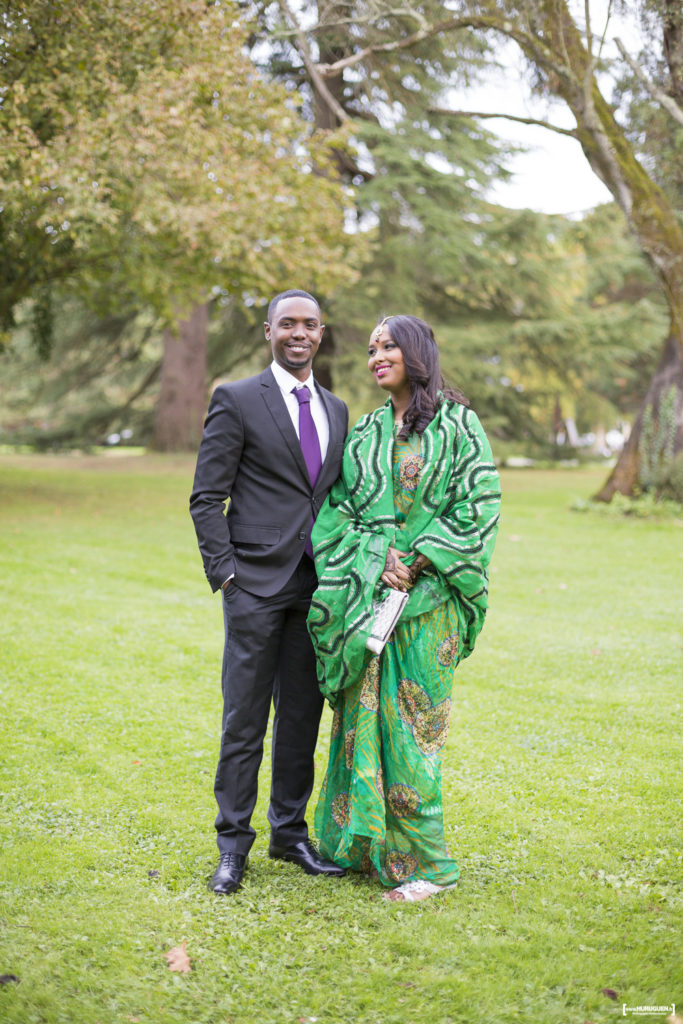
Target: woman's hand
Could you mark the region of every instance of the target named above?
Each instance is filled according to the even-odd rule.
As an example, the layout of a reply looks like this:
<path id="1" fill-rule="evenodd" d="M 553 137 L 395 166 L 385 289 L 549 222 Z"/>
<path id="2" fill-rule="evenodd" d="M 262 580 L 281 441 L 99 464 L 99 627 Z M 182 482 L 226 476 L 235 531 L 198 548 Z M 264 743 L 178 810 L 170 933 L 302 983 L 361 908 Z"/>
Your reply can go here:
<path id="1" fill-rule="evenodd" d="M 414 584 L 422 570 L 433 563 L 424 555 L 418 554 L 414 561 L 409 568 L 411 585 Z"/>
<path id="2" fill-rule="evenodd" d="M 385 566 L 384 570 L 381 575 L 381 580 L 391 588 L 403 591 L 407 590 L 412 581 L 410 568 L 403 564 L 401 559 L 409 557 L 410 552 L 404 552 L 394 548 L 389 547 L 387 552 Z"/>

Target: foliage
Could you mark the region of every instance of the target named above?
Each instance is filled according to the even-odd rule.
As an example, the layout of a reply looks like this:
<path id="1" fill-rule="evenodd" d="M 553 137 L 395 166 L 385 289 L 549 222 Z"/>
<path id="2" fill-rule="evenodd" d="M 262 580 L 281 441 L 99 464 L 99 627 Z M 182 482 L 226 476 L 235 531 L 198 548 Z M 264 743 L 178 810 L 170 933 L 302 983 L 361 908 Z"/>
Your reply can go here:
<path id="1" fill-rule="evenodd" d="M 168 321 L 214 291 L 271 293 L 293 272 L 316 280 L 324 261 L 330 286 L 350 275 L 349 254 L 355 243 L 344 231 L 343 212 L 350 195 L 331 175 L 313 172 L 326 167 L 334 137 L 309 132 L 284 90 L 264 81 L 245 54 L 238 4 L 223 0 L 208 6 L 201 0 L 168 0 L 162 19 L 157 8 L 123 0 L 89 0 L 81 4 L 23 0 L 2 16 L 0 79 L 0 314 L 7 327 L 19 302 L 54 282 L 69 281 L 99 311 L 120 314 L 148 306 Z"/>
<path id="2" fill-rule="evenodd" d="M 654 491 L 647 491 L 632 497 L 617 493 L 610 503 L 583 499 L 575 499 L 571 505 L 572 511 L 596 513 L 601 516 L 614 517 L 630 517 L 638 519 L 673 519 L 683 523 L 683 502 L 671 496 L 663 497 L 658 497 Z"/>
<path id="3" fill-rule="evenodd" d="M 43 360 L 32 344 L 30 311 L 23 307 L 4 353 L 0 353 L 0 371 L 6 386 L 0 393 L 0 440 L 12 444 L 29 444 L 41 449 L 101 445 L 109 434 L 132 433 L 128 443 L 149 444 L 152 434 L 163 348 L 163 321 L 150 310 L 128 315 L 98 315 L 84 306 L 81 300 L 56 291 L 53 322 L 54 340 L 50 358 Z M 263 337 L 264 307 L 227 300 L 216 300 L 209 326 L 208 345 L 209 379 L 259 371 L 266 363 L 270 350 Z"/>
<path id="4" fill-rule="evenodd" d="M 330 121 L 349 122 L 351 115 L 338 98 L 354 94 L 355 81 L 363 81 L 371 61 L 378 60 L 397 73 L 407 55 L 418 56 L 424 47 L 430 47 L 430 60 L 437 65 L 436 50 L 450 57 L 459 45 L 479 46 L 479 57 L 495 66 L 499 39 L 512 40 L 519 49 L 536 92 L 554 100 L 562 100 L 577 122 L 571 130 L 531 120 L 574 137 L 579 142 L 590 165 L 615 198 L 642 251 L 654 269 L 668 307 L 670 328 L 658 365 L 651 374 L 648 400 L 656 399 L 664 381 L 674 379 L 679 393 L 683 387 L 683 230 L 670 199 L 639 157 L 648 148 L 633 144 L 608 97 L 610 61 L 605 52 L 611 9 L 604 24 L 596 26 L 589 4 L 579 7 L 564 0 L 548 3 L 543 0 L 489 0 L 445 6 L 433 0 L 425 0 L 417 6 L 378 0 L 360 5 L 330 2 L 306 5 L 306 16 L 317 11 L 318 20 L 297 24 L 292 34 L 316 98 L 315 111 L 324 108 Z M 649 81 L 648 88 L 678 125 L 683 118 L 683 11 L 670 0 L 652 0 L 644 5 L 657 28 L 657 50 L 667 89 Z M 637 435 L 642 417 L 636 416 L 633 431 L 600 495 L 607 502 L 615 491 L 631 494 L 637 484 Z M 358 10 L 361 29 L 348 37 L 347 45 L 328 51 L 320 42 L 349 23 L 349 15 Z M 462 123 L 463 112 L 428 106 L 423 122 L 432 129 L 428 116 L 434 112 Z M 390 131 L 395 127 L 382 122 L 379 112 L 363 108 L 354 117 L 368 116 Z M 676 446 L 683 445 L 683 405 L 680 401 Z M 296 20 L 286 0 L 279 0 L 278 7 L 285 11 L 290 24 Z M 417 80 L 407 72 L 400 81 L 404 90 Z M 319 45 L 319 58 L 316 64 L 310 39 Z M 395 96 L 400 115 L 402 96 L 398 87 Z"/>
<path id="5" fill-rule="evenodd" d="M 164 457 L 103 459 L 0 459 L 0 523 L 10 541 L 0 552 L 3 587 L 0 619 L 3 709 L 0 799 L 3 861 L 0 963 L 20 981 L 0 988 L 4 1024 L 111 1024 L 137 1019 L 140 1024 L 280 1024 L 317 1017 L 321 1024 L 462 1024 L 505 1017 L 523 1024 L 614 1021 L 611 988 L 626 1005 L 671 1004 L 680 975 L 681 853 L 679 846 L 680 752 L 670 733 L 678 702 L 680 578 L 672 575 L 670 549 L 681 533 L 672 523 L 569 516 L 565 509 L 572 493 L 591 493 L 600 478 L 597 472 L 504 473 L 505 517 L 493 565 L 491 611 L 475 655 L 457 670 L 450 737 L 445 751 L 444 792 L 447 837 L 463 872 L 457 890 L 419 905 L 386 906 L 376 884 L 355 876 L 331 884 L 267 857 L 268 765 L 264 765 L 255 823 L 258 833 L 242 893 L 222 900 L 205 891 L 215 860 L 212 778 L 220 731 L 221 614 L 205 583 L 186 506 L 193 471 L 190 460 Z M 171 974 L 164 955 L 184 943 L 193 970 Z M 318 774 L 320 782 L 331 718 L 322 722 Z"/>
<path id="6" fill-rule="evenodd" d="M 624 123 L 628 137 L 649 173 L 666 194 L 679 217 L 683 216 L 683 126 L 675 121 L 663 105 L 645 86 L 641 77 L 637 76 L 627 65 L 618 77 L 613 98 L 625 112 Z M 680 29 L 676 30 L 676 13 L 666 0 L 644 0 L 638 7 L 639 22 L 645 38 L 645 44 L 639 53 L 633 55 L 642 74 L 668 96 L 683 100 L 683 46 Z M 662 37 L 669 29 L 670 36 L 662 48 Z M 671 7 L 670 13 L 665 9 Z"/>
<path id="7" fill-rule="evenodd" d="M 359 224 L 376 223 L 377 244 L 361 274 L 362 287 L 337 298 L 338 337 L 356 347 L 379 312 L 399 307 L 425 316 L 449 342 L 449 362 L 483 411 L 493 411 L 493 429 L 503 437 L 521 431 L 537 440 L 547 438 L 555 407 L 591 425 L 633 413 L 646 394 L 665 327 L 664 302 L 678 303 L 681 238 L 663 195 L 640 167 L 600 90 L 608 66 L 595 25 L 584 25 L 565 2 L 553 5 L 515 2 L 444 5 L 428 0 L 420 4 L 310 2 L 298 23 L 291 7 L 283 2 L 249 4 L 266 32 L 281 33 L 269 68 L 307 96 L 302 112 L 317 123 L 345 123 L 357 147 L 357 160 L 342 164 L 356 184 Z M 576 129 L 566 130 L 580 142 L 593 169 L 610 188 L 630 228 L 666 286 L 661 296 L 614 212 L 601 213 L 574 237 L 527 212 L 517 215 L 493 209 L 482 200 L 488 174 L 499 173 L 502 156 L 470 117 L 449 110 L 449 85 L 477 77 L 488 64 L 496 65 L 500 36 L 516 41 L 525 59 L 528 78 L 538 93 L 563 100 L 577 119 Z M 625 281 L 618 291 L 606 276 L 618 268 Z M 476 355 L 468 343 L 472 333 L 481 345 Z M 619 366 L 608 382 L 610 361 Z M 589 281 L 582 261 L 591 262 Z"/>
<path id="8" fill-rule="evenodd" d="M 582 433 L 629 418 L 644 395 L 651 363 L 665 325 L 665 313 L 650 271 L 626 232 L 623 220 L 614 206 L 606 206 L 579 222 L 522 211 L 505 211 L 490 206 L 477 238 L 461 243 L 455 227 L 446 237 L 433 232 L 438 257 L 431 266 L 419 232 L 404 231 L 399 244 L 382 249 L 363 268 L 361 281 L 340 293 L 324 316 L 333 325 L 338 351 L 335 367 L 335 389 L 350 404 L 352 420 L 375 406 L 382 397 L 366 370 L 367 337 L 380 312 L 407 309 L 420 313 L 434 325 L 446 376 L 465 391 L 496 440 L 514 439 L 536 457 L 547 457 L 555 404 L 559 399 L 564 416 L 574 416 Z M 54 354 L 43 366 L 29 344 L 28 324 L 21 321 L 0 364 L 7 387 L 0 401 L 0 423 L 6 440 L 67 444 L 100 443 L 107 432 L 133 428 L 137 444 L 149 439 L 161 354 L 161 323 L 150 313 L 129 317 L 96 317 L 73 300 L 54 295 Z M 225 295 L 215 301 L 209 336 L 209 378 L 258 372 L 266 363 L 269 351 L 263 340 L 264 306 Z"/>
<path id="9" fill-rule="evenodd" d="M 561 217 L 489 208 L 477 237 L 458 252 L 460 237 L 455 231 L 447 237 L 451 252 L 447 257 L 438 235 L 429 235 L 440 258 L 426 271 L 419 232 L 389 253 L 383 250 L 362 273 L 363 289 L 343 290 L 333 309 L 342 325 L 336 333 L 347 351 L 339 365 L 338 387 L 359 414 L 377 403 L 377 390 L 366 378 L 364 353 L 369 333 L 380 313 L 409 310 L 425 317 L 434 326 L 445 375 L 464 390 L 496 439 L 515 439 L 541 446 L 547 456 L 555 405 L 559 400 L 564 416 L 573 416 L 584 432 L 631 417 L 646 392 L 650 367 L 666 327 L 666 312 L 651 272 L 627 232 L 623 218 L 611 204 L 576 222 Z"/>
<path id="10" fill-rule="evenodd" d="M 590 109 L 582 123 L 572 86 L 594 72 L 573 21 L 566 21 L 567 62 L 560 77 L 552 61 L 565 6 L 515 3 L 464 5 L 457 17 L 432 0 L 420 4 L 308 2 L 301 6 L 307 32 L 296 30 L 287 3 L 253 2 L 239 8 L 252 18 L 249 41 L 268 74 L 282 80 L 284 91 L 267 88 L 243 59 L 239 29 L 220 35 L 221 65 L 215 68 L 216 34 L 202 35 L 197 26 L 210 24 L 176 0 L 161 25 L 122 0 L 116 2 L 110 18 L 134 19 L 136 47 L 107 63 L 104 51 L 116 55 L 126 34 L 112 36 L 103 17 L 96 24 L 98 84 L 85 89 L 89 63 L 75 61 L 99 8 L 94 0 L 80 11 L 84 32 L 73 31 L 68 58 L 63 55 L 60 31 L 54 34 L 62 85 L 58 104 L 36 61 L 34 119 L 46 107 L 49 131 L 61 139 L 63 160 L 71 159 L 71 140 L 99 140 L 117 169 L 101 181 L 130 183 L 120 212 L 115 191 L 91 193 L 92 175 L 78 184 L 92 207 L 120 217 L 102 236 L 102 256 L 80 280 L 85 295 L 123 314 L 143 297 L 169 313 L 190 284 L 224 297 L 241 292 L 254 304 L 293 267 L 298 281 L 305 275 L 332 313 L 330 326 L 341 353 L 336 382 L 356 414 L 377 402 L 357 357 L 379 312 L 400 308 L 421 314 L 436 327 L 448 376 L 465 388 L 493 434 L 547 446 L 556 407 L 586 429 L 632 415 L 647 390 L 655 350 L 666 330 L 662 299 L 614 208 L 605 207 L 578 225 L 529 213 L 498 210 L 483 199 L 489 176 L 501 173 L 503 155 L 473 119 L 444 112 L 450 85 L 470 81 L 495 54 L 501 31 L 520 42 L 538 89 L 564 97 L 579 118 L 576 135 L 601 175 L 604 153 L 591 151 Z M 263 200 L 270 183 L 278 189 L 284 156 L 297 182 L 308 167 L 306 208 L 283 204 L 293 217 L 311 220 L 284 248 L 283 263 L 259 241 L 270 236 L 273 204 Z M 171 156 L 189 152 L 191 169 L 198 167 L 194 146 L 208 147 L 227 106 L 231 136 L 219 151 L 221 184 L 213 164 L 193 174 L 182 161 L 171 200 L 164 184 L 176 165 L 161 144 L 172 133 Z M 46 349 L 63 296 L 33 289 L 35 333 Z M 345 194 L 334 181 L 338 173 L 351 189 L 358 231 L 353 240 L 338 234 Z M 211 191 L 227 182 L 248 212 L 227 224 L 217 215 L 226 202 Z M 358 279 L 340 288 L 340 275 L 350 269 L 346 254 L 362 240 L 371 244 Z M 84 128 L 59 120 L 72 101 L 65 86 L 75 70 Z M 603 128 L 632 173 L 616 127 L 595 98 Z M 344 132 L 329 139 L 328 153 L 310 146 L 310 128 L 326 133 L 343 122 Z M 205 16 L 226 27 L 235 9 L 221 2 Z M 179 216 L 187 237 L 178 249 L 168 235 Z M 159 123 L 159 108 L 179 113 L 170 129 Z M 637 204 L 648 206 L 646 183 L 638 179 Z M 660 223 L 658 200 L 651 198 L 649 223 Z M 149 216 L 133 217 L 138 195 Z M 109 422 L 116 418 L 118 407 L 104 403 Z M 223 245 L 230 251 L 206 272 Z M 193 218 L 194 236 L 178 210 Z M 301 119 L 291 101 L 301 98 Z M 671 251 L 671 237 L 656 252 Z M 55 202 L 49 189 L 40 202 Z M 140 172 L 136 152 L 147 161 Z"/>

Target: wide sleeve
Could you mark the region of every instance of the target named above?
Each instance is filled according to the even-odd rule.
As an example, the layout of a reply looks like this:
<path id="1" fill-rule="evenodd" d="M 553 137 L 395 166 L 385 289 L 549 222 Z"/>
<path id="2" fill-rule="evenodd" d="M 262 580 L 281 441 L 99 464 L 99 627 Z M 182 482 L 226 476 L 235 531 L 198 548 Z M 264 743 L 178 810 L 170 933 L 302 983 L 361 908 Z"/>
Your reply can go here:
<path id="1" fill-rule="evenodd" d="M 316 520 L 312 536 L 318 580 L 318 587 L 313 597 L 308 618 L 308 627 L 316 653 L 318 675 L 322 693 L 334 707 L 337 692 L 353 683 L 362 671 L 369 656 L 366 645 L 372 622 L 372 595 L 385 564 L 386 552 L 391 538 L 383 529 L 370 526 L 357 515 L 343 474 L 331 490 Z"/>
<path id="2" fill-rule="evenodd" d="M 463 657 L 473 650 L 475 641 L 483 625 L 488 603 L 488 566 L 493 552 L 499 521 L 501 494 L 499 476 L 493 461 L 490 445 L 478 417 L 470 410 L 462 408 L 452 452 L 452 468 L 447 492 L 437 515 L 432 518 L 427 527 L 413 543 L 413 548 L 429 558 L 457 604 L 462 628 Z"/>

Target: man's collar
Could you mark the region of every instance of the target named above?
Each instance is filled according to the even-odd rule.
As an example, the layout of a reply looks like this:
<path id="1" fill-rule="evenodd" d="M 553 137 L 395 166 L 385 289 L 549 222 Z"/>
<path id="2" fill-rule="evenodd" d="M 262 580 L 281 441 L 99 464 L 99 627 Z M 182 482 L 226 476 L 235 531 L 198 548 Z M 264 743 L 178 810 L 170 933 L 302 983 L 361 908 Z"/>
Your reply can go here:
<path id="1" fill-rule="evenodd" d="M 312 394 L 316 390 L 312 372 L 310 372 L 308 377 L 305 381 L 301 381 L 273 360 L 271 364 L 271 369 L 278 385 L 283 392 L 290 392 L 295 387 L 307 386 Z"/>

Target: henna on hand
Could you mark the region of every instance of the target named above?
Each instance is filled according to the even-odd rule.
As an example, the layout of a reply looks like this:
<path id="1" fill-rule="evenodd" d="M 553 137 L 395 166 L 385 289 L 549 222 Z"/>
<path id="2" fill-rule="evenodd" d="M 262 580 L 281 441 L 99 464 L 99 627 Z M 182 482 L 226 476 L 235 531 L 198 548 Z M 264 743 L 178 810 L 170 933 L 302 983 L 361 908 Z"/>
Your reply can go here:
<path id="1" fill-rule="evenodd" d="M 387 551 L 384 570 L 380 577 L 386 584 L 394 589 L 405 590 L 410 579 L 410 572 L 407 566 L 404 565 L 401 559 L 407 557 L 409 553 L 394 548 L 390 546 Z"/>
<path id="2" fill-rule="evenodd" d="M 421 572 L 425 568 L 430 564 L 430 560 L 425 556 L 421 554 L 418 554 L 410 569 L 411 582 L 414 583 Z"/>

